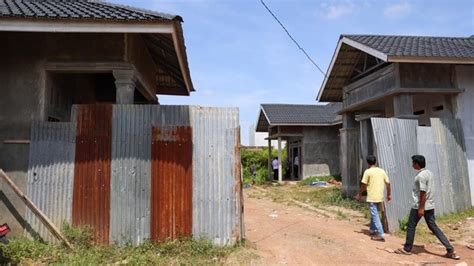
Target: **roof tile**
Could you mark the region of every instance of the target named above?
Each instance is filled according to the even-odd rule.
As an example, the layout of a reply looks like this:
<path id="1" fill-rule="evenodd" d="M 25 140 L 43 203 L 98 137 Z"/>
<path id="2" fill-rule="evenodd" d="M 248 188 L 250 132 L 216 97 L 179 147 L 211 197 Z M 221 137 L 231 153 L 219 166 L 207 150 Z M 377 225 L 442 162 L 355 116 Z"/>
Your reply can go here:
<path id="1" fill-rule="evenodd" d="M 342 35 L 345 37 L 388 55 L 389 56 L 402 56 L 425 57 L 444 57 L 467 58 L 474 58 L 474 37 L 435 37 L 413 36 L 401 36 L 379 35 Z"/>
<path id="2" fill-rule="evenodd" d="M 306 105 L 284 104 L 262 104 L 261 107 L 267 116 L 270 124 L 280 124 L 303 125 L 307 125 L 330 124 L 336 122 L 337 118 L 337 113 L 341 108 L 341 104 L 337 103 L 332 103 L 325 105 Z"/>
<path id="3" fill-rule="evenodd" d="M 63 19 L 69 19 L 90 18 L 108 20 L 176 20 L 182 21 L 181 17 L 164 13 L 141 9 L 128 6 L 93 0 L 0 0 L 0 18 L 40 18 Z"/>

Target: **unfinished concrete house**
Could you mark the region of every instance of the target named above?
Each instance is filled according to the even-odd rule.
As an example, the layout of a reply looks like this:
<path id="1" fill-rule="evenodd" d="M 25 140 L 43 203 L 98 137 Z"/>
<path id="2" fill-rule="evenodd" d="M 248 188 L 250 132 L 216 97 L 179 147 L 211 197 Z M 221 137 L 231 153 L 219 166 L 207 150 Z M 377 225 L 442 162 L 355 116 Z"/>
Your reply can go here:
<path id="1" fill-rule="evenodd" d="M 291 179 L 303 179 L 308 177 L 317 176 L 339 175 L 339 130 L 341 126 L 341 120 L 337 113 L 341 109 L 341 104 L 335 103 L 324 105 L 304 105 L 282 104 L 262 104 L 259 112 L 256 130 L 258 132 L 264 132 L 269 134 L 268 141 L 269 148 L 271 151 L 271 140 L 278 140 L 278 150 L 279 158 L 281 158 L 282 145 L 283 141 L 286 143 L 289 167 L 289 173 L 285 173 L 280 168 L 278 180 L 282 181 L 285 176 Z M 271 171 L 270 163 L 269 165 L 269 176 Z"/>
<path id="2" fill-rule="evenodd" d="M 381 165 L 391 172 L 393 182 L 408 184 L 404 187 L 394 188 L 405 198 L 415 172 L 411 168 L 410 156 L 416 153 L 426 155 L 428 162 L 427 167 L 437 174 L 442 193 L 447 196 L 441 200 L 446 205 L 451 205 L 450 211 L 472 205 L 470 194 L 474 195 L 474 111 L 472 103 L 474 99 L 474 37 L 450 37 L 392 36 L 365 35 L 341 35 L 328 70 L 328 74 L 321 87 L 317 99 L 322 102 L 342 102 L 343 106 L 339 113 L 342 117 L 343 125 L 340 131 L 340 158 L 344 192 L 348 195 L 354 195 L 357 190 L 362 172 L 366 166 L 364 159 L 367 154 L 377 154 Z M 398 208 L 406 209 L 403 201 Z"/>
<path id="3" fill-rule="evenodd" d="M 26 191 L 26 175 L 28 168 L 30 129 L 32 121 L 46 121 L 69 122 L 71 115 L 71 107 L 76 104 L 114 103 L 127 104 L 141 103 L 158 104 L 157 94 L 189 95 L 193 88 L 188 67 L 180 17 L 166 14 L 136 9 L 98 1 L 25 1 L 16 0 L 0 2 L 0 94 L 0 167 L 19 185 L 22 190 Z M 2 184 L 0 198 L 0 220 L 10 224 L 14 232 L 21 232 L 22 223 L 25 207 L 5 184 Z"/>

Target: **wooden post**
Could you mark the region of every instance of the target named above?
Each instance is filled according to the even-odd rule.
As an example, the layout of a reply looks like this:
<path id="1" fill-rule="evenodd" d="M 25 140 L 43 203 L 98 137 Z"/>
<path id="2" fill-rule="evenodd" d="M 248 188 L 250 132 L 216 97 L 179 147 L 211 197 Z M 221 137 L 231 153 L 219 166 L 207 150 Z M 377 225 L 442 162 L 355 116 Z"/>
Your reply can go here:
<path id="1" fill-rule="evenodd" d="M 382 221 L 382 226 L 385 233 L 390 233 L 389 230 L 388 221 L 386 212 L 385 203 L 383 202 L 381 202 L 380 205 Z"/>
<path id="2" fill-rule="evenodd" d="M 0 175 L 20 198 L 26 205 L 39 219 L 57 239 L 63 242 L 68 248 L 73 249 L 72 245 L 60 232 L 56 227 L 42 211 L 38 209 L 36 205 L 19 189 L 16 185 L 6 174 L 1 168 L 0 171 Z"/>
<path id="3" fill-rule="evenodd" d="M 278 170 L 278 181 L 281 182 L 283 181 L 282 178 L 283 177 L 282 172 L 282 156 L 281 137 L 278 137 L 278 163 L 279 161 Z"/>

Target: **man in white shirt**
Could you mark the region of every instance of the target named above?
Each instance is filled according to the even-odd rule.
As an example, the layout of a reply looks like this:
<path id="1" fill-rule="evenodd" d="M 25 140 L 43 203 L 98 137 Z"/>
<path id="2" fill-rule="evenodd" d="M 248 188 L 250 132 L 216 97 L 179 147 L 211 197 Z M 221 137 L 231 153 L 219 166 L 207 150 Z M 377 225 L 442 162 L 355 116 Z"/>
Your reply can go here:
<path id="1" fill-rule="evenodd" d="M 414 180 L 412 194 L 412 206 L 409 215 L 408 225 L 407 229 L 406 240 L 403 248 L 396 250 L 395 253 L 400 254 L 411 255 L 416 231 L 417 224 L 423 216 L 428 227 L 432 232 L 444 246 L 448 252 L 444 256 L 458 261 L 461 258 L 456 253 L 453 247 L 443 232 L 438 226 L 435 221 L 435 189 L 433 173 L 425 168 L 426 164 L 425 157 L 421 155 L 414 155 L 412 158 L 412 166 L 417 172 Z"/>
<path id="2" fill-rule="evenodd" d="M 274 180 L 278 180 L 278 175 L 279 165 L 279 161 L 277 157 L 275 157 L 272 162 L 273 173 L 273 178 Z"/>
<path id="3" fill-rule="evenodd" d="M 294 168 L 294 178 L 297 179 L 299 178 L 299 157 L 297 154 L 294 158 L 293 166 Z"/>

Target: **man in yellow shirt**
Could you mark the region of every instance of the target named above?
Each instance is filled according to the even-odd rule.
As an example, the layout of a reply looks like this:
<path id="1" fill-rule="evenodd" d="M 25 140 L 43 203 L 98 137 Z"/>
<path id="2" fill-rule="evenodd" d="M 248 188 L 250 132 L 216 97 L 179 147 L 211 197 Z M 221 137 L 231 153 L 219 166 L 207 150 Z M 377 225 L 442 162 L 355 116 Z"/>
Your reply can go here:
<path id="1" fill-rule="evenodd" d="M 376 166 L 377 161 L 374 155 L 367 156 L 367 161 L 369 168 L 365 171 L 362 179 L 362 183 L 359 191 L 355 198 L 359 201 L 362 193 L 367 189 L 367 199 L 371 216 L 370 229 L 369 231 L 372 236 L 371 239 L 378 241 L 385 241 L 383 227 L 380 219 L 379 214 L 380 203 L 383 203 L 384 199 L 384 191 L 387 186 L 387 201 L 390 202 L 391 200 L 391 191 L 389 179 L 385 171 L 382 169 Z M 376 232 L 378 235 L 374 236 Z"/>

